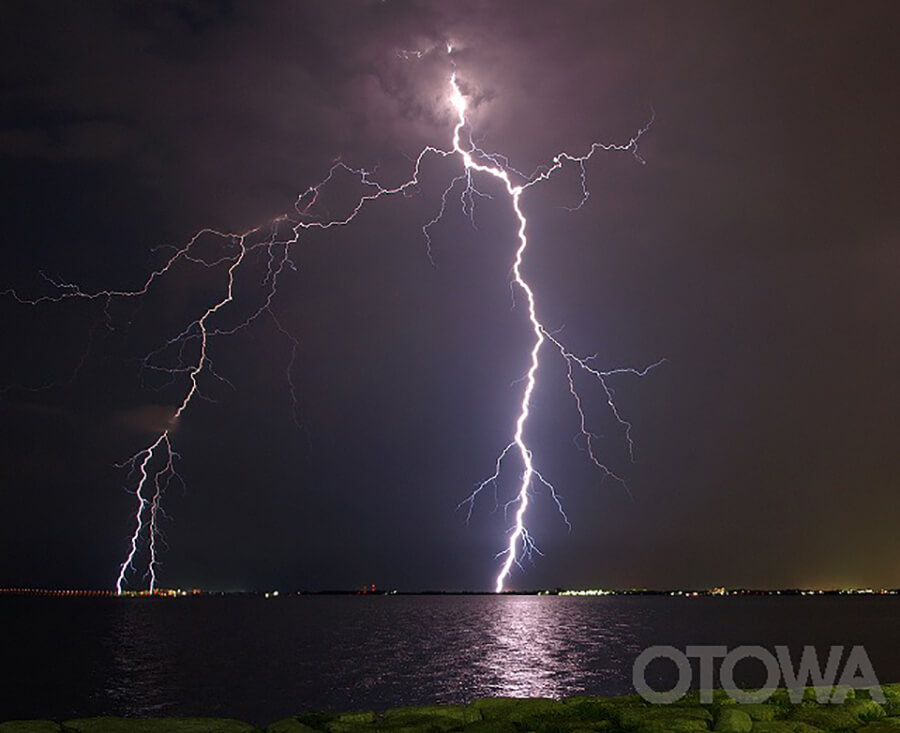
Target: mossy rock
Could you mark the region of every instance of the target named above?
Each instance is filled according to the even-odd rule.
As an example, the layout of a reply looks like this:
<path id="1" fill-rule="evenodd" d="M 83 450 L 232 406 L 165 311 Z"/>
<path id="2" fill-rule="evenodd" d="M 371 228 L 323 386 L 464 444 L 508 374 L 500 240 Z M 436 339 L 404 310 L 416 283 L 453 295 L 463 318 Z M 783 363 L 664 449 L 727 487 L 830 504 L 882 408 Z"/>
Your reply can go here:
<path id="1" fill-rule="evenodd" d="M 896 733 L 900 732 L 900 717 L 887 717 L 874 722 L 871 722 L 861 728 L 857 729 L 862 733 Z"/>
<path id="2" fill-rule="evenodd" d="M 469 706 L 474 710 L 478 711 L 486 721 L 495 720 L 508 720 L 512 722 L 523 722 L 531 718 L 543 718 L 549 716 L 563 716 L 571 714 L 571 709 L 559 701 L 547 698 L 481 698 L 473 701 Z"/>
<path id="3" fill-rule="evenodd" d="M 655 733 L 659 731 L 670 731 L 674 733 L 689 733 L 693 731 L 707 731 L 712 720 L 712 714 L 704 708 L 696 706 L 648 705 L 643 708 L 627 707 L 620 710 L 614 721 L 622 727 L 648 733 Z"/>
<path id="4" fill-rule="evenodd" d="M 790 713 L 790 719 L 801 721 L 829 730 L 854 730 L 867 722 L 877 720 L 885 717 L 885 712 L 881 705 L 872 700 L 858 699 L 850 699 L 843 705 L 806 703 L 795 707 Z"/>
<path id="5" fill-rule="evenodd" d="M 18 721 L 14 720 L 0 723 L 0 733 L 60 733 L 61 729 L 60 724 L 53 721 L 41 720 L 24 720 Z"/>
<path id="6" fill-rule="evenodd" d="M 435 717 L 443 717 L 459 721 L 466 724 L 484 720 L 481 712 L 475 707 L 467 705 L 434 705 L 415 708 L 413 709 L 417 711 Z M 393 711 L 388 711 L 388 714 L 393 713 Z"/>
<path id="7" fill-rule="evenodd" d="M 726 706 L 719 714 L 715 725 L 714 730 L 723 733 L 750 733 L 753 727 L 753 721 L 748 713 L 733 706 Z"/>
<path id="8" fill-rule="evenodd" d="M 449 729 L 447 726 L 447 719 L 431 719 L 416 723 L 410 723 L 393 727 L 386 727 L 380 726 L 368 730 L 384 731 L 391 733 L 444 733 Z M 456 724 L 456 730 L 461 729 L 461 724 Z M 451 724 L 450 728 L 454 727 Z"/>
<path id="9" fill-rule="evenodd" d="M 831 731 L 856 730 L 862 723 L 859 717 L 851 711 L 837 705 L 804 705 L 796 706 L 790 715 L 790 720 L 802 722 Z"/>
<path id="10" fill-rule="evenodd" d="M 481 711 L 475 707 L 460 705 L 435 705 L 428 706 L 397 708 L 386 711 L 383 715 L 381 727 L 390 727 L 413 724 L 419 724 L 432 721 L 442 730 L 448 730 L 479 721 L 483 719 Z"/>
<path id="11" fill-rule="evenodd" d="M 316 715 L 320 720 L 314 727 L 333 733 L 356 733 L 372 728 L 378 719 L 376 713 L 369 711 L 356 711 L 345 713 L 340 713 L 328 716 Z M 307 724 L 306 716 L 299 716 L 300 721 Z"/>
<path id="12" fill-rule="evenodd" d="M 585 696 L 567 698 L 561 701 L 569 710 L 569 714 L 577 719 L 602 719 L 606 718 L 605 711 L 606 699 L 602 698 L 593 698 Z"/>
<path id="13" fill-rule="evenodd" d="M 258 733 L 259 729 L 247 723 L 231 719 L 207 718 L 165 718 L 143 719 L 112 717 L 97 717 L 65 721 L 62 725 L 64 733 Z"/>
<path id="14" fill-rule="evenodd" d="M 487 721 L 483 720 L 468 724 L 463 729 L 464 733 L 517 733 L 517 729 L 515 725 L 508 721 L 499 720 Z"/>
<path id="15" fill-rule="evenodd" d="M 635 733 L 702 733 L 709 730 L 705 721 L 690 719 L 675 719 L 668 721 L 661 720 L 653 721 L 649 721 L 635 728 Z"/>
<path id="16" fill-rule="evenodd" d="M 573 733 L 577 730 L 586 730 L 597 731 L 614 729 L 619 729 L 611 720 L 603 718 L 585 718 L 573 717 L 549 716 L 542 718 L 530 718 L 515 724 L 518 730 L 530 733 Z"/>
<path id="17" fill-rule="evenodd" d="M 561 701 L 571 712 L 574 716 L 589 719 L 589 718 L 606 717 L 605 712 L 608 708 L 611 702 L 615 703 L 618 698 L 612 698 L 588 696 L 573 696 L 575 697 L 566 698 Z M 643 704 L 642 700 L 638 699 L 635 704 Z"/>
<path id="18" fill-rule="evenodd" d="M 853 699 L 848 701 L 840 707 L 854 714 L 860 719 L 864 721 L 873 721 L 885 717 L 886 713 L 883 707 L 875 701 L 868 699 Z"/>
<path id="19" fill-rule="evenodd" d="M 377 717 L 375 713 L 371 711 L 360 711 L 356 712 L 352 712 L 339 714 L 335 717 L 337 721 L 359 725 L 362 724 L 370 724 L 376 722 Z"/>
<path id="20" fill-rule="evenodd" d="M 788 694 L 788 690 L 784 688 L 778 688 L 771 691 L 771 695 L 762 704 L 772 705 L 778 707 L 785 707 L 793 704 L 790 699 Z"/>
<path id="21" fill-rule="evenodd" d="M 577 696 L 560 701 L 544 698 L 483 698 L 466 705 L 436 705 L 390 709 L 380 715 L 370 711 L 329 714 L 307 713 L 273 723 L 264 730 L 269 733 L 701 733 L 712 729 L 721 733 L 818 733 L 824 731 L 861 731 L 865 733 L 900 733 L 900 683 L 880 686 L 887 702 L 881 706 L 866 690 L 825 687 L 807 687 L 802 690 L 803 703 L 793 704 L 788 689 L 769 690 L 765 703 L 739 704 L 722 689 L 713 691 L 711 704 L 700 705 L 701 691 L 692 691 L 673 705 L 651 705 L 637 695 L 610 697 Z M 44 720 L 0 722 L 0 733 L 261 733 L 261 729 L 241 721 L 218 718 L 171 718 L 141 719 L 114 717 L 74 719 L 61 724 Z M 818 699 L 828 700 L 846 692 L 844 704 L 819 704 Z"/>
<path id="22" fill-rule="evenodd" d="M 705 708 L 697 706 L 654 705 L 648 705 L 640 709 L 632 707 L 621 709 L 618 721 L 623 725 L 628 726 L 644 721 L 655 720 L 674 720 L 678 719 L 697 720 L 705 722 L 711 722 L 713 718 L 712 713 Z"/>
<path id="23" fill-rule="evenodd" d="M 470 707 L 482 715 L 482 719 L 486 721 L 499 720 L 506 720 L 513 709 L 523 701 L 519 698 L 503 697 L 498 697 L 494 698 L 479 698 L 474 700 L 470 703 Z"/>
<path id="24" fill-rule="evenodd" d="M 376 729 L 385 733 L 444 733 L 461 730 L 465 724 L 461 721 L 446 717 L 435 717 L 424 715 L 417 716 L 412 714 L 407 717 L 396 717 L 382 721 Z M 365 733 L 365 729 L 357 729 L 357 733 Z"/>
<path id="25" fill-rule="evenodd" d="M 734 687 L 727 690 L 723 690 L 722 694 L 735 704 L 767 704 L 781 706 L 793 704 L 789 695 L 789 691 L 783 688 L 749 688 Z M 802 689 L 798 701 L 802 698 Z"/>
<path id="26" fill-rule="evenodd" d="M 625 706 L 636 706 L 634 705 L 645 706 L 649 703 L 636 693 L 625 695 L 619 695 L 611 697 L 597 697 L 587 698 L 600 703 L 604 703 L 608 705 Z"/>
<path id="27" fill-rule="evenodd" d="M 849 702 L 855 700 L 858 696 L 856 688 L 844 685 L 836 685 L 833 690 L 832 697 L 832 701 L 836 703 L 841 702 Z"/>
<path id="28" fill-rule="evenodd" d="M 900 716 L 900 684 L 895 683 L 891 684 L 881 685 L 881 691 L 885 699 L 883 706 L 888 716 Z M 867 693 L 871 698 L 871 693 L 867 691 Z"/>
<path id="29" fill-rule="evenodd" d="M 692 690 L 687 693 L 674 704 L 681 706 L 712 705 L 717 706 L 730 705 L 735 704 L 735 700 L 723 689 L 715 689 L 713 690 Z M 706 702 L 707 699 L 711 699 L 711 702 Z"/>
<path id="30" fill-rule="evenodd" d="M 614 727 L 613 723 L 608 720 L 595 720 L 593 721 L 579 721 L 575 726 L 570 729 L 570 733 L 596 733 L 608 731 L 612 731 Z"/>
<path id="31" fill-rule="evenodd" d="M 653 706 L 642 700 L 638 701 L 631 701 L 627 704 L 599 703 L 596 710 L 598 718 L 608 719 L 620 726 L 624 724 L 622 719 L 637 720 L 644 719 L 646 712 L 652 710 Z"/>
<path id="32" fill-rule="evenodd" d="M 342 720 L 334 718 L 323 724 L 322 729 L 331 733 L 357 733 L 372 727 L 370 723 L 365 723 Z"/>
<path id="33" fill-rule="evenodd" d="M 294 716 L 295 720 L 302 724 L 317 730 L 324 730 L 327 724 L 336 718 L 334 714 L 329 714 L 316 711 L 311 711 Z"/>
<path id="34" fill-rule="evenodd" d="M 700 702 L 700 691 L 691 691 L 676 704 L 682 705 L 691 704 L 711 705 L 718 708 L 723 706 L 734 705 L 745 707 L 760 705 L 766 705 L 778 707 L 785 707 L 793 704 L 786 688 L 773 688 L 743 689 L 739 688 L 736 692 L 738 694 L 743 693 L 750 695 L 759 696 L 757 701 L 743 703 L 736 699 L 734 692 L 721 689 L 713 690 L 713 696 L 712 703 Z"/>
<path id="35" fill-rule="evenodd" d="M 804 722 L 797 721 L 777 720 L 775 721 L 763 721 L 755 722 L 752 729 L 752 733 L 822 733 L 821 729 Z"/>
<path id="36" fill-rule="evenodd" d="M 266 733 L 315 733 L 316 729 L 299 721 L 297 717 L 284 719 L 271 724 L 266 729 Z"/>
<path id="37" fill-rule="evenodd" d="M 761 703 L 753 704 L 740 704 L 733 707 L 744 712 L 754 721 L 769 721 L 774 720 L 785 713 L 777 706 Z"/>
<path id="38" fill-rule="evenodd" d="M 855 699 L 855 689 L 845 686 L 832 686 L 809 686 L 804 688 L 802 700 L 805 702 L 815 702 L 821 704 L 829 703 L 836 695 L 841 702 L 843 702 Z"/>
<path id="39" fill-rule="evenodd" d="M 618 699 L 614 698 L 582 695 L 577 696 L 573 696 L 561 699 L 560 702 L 567 706 L 574 707 L 587 703 L 592 703 L 605 702 L 611 699 Z"/>
<path id="40" fill-rule="evenodd" d="M 578 715 L 582 720 L 593 719 L 609 720 L 620 725 L 622 717 L 628 711 L 639 716 L 641 712 L 650 706 L 645 703 L 640 705 L 636 704 L 619 706 L 598 704 L 590 707 L 586 706 L 577 709 Z"/>
<path id="41" fill-rule="evenodd" d="M 642 709 L 648 707 L 648 703 L 638 695 L 629 695 L 612 698 L 604 697 L 587 697 L 587 696 L 568 698 L 562 701 L 573 712 L 576 717 L 585 720 L 617 720 L 619 711 L 626 709 Z"/>

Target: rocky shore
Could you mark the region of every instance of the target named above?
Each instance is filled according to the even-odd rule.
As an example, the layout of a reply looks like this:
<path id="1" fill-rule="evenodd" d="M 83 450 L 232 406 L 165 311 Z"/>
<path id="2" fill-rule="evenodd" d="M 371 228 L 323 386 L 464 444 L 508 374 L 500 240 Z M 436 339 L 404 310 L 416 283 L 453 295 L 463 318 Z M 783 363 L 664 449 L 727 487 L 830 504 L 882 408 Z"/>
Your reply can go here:
<path id="1" fill-rule="evenodd" d="M 670 705 L 652 705 L 635 695 L 615 697 L 575 697 L 559 700 L 532 698 L 484 698 L 465 705 L 440 705 L 391 709 L 383 712 L 321 713 L 308 712 L 261 727 L 231 719 L 209 718 L 165 718 L 139 719 L 106 717 L 77 719 L 60 722 L 41 720 L 0 722 L 0 733 L 692 733 L 715 730 L 721 733 L 810 733 L 838 731 L 858 731 L 866 733 L 900 733 L 900 684 L 881 686 L 886 699 L 882 705 L 874 701 L 867 692 L 849 690 L 843 704 L 822 704 L 817 701 L 817 691 L 808 687 L 801 703 L 792 703 L 786 690 L 778 690 L 762 704 L 737 704 L 720 689 L 713 693 L 713 703 L 703 704 L 697 691 Z"/>

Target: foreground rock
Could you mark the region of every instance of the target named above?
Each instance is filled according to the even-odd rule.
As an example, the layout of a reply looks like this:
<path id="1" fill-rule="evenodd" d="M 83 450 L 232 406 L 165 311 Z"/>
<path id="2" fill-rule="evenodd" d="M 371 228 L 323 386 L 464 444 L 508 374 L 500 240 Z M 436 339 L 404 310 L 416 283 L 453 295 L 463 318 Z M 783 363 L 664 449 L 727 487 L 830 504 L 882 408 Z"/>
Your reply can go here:
<path id="1" fill-rule="evenodd" d="M 45 721 L 11 721 L 0 724 L 0 733 L 257 733 L 260 729 L 245 722 L 229 719 L 205 718 L 165 718 L 141 719 L 110 717 L 97 717 L 71 720 L 60 723 Z"/>
<path id="2" fill-rule="evenodd" d="M 33 720 L 0 722 L 0 733 L 700 733 L 707 730 L 722 733 L 830 733 L 834 731 L 858 731 L 862 733 L 900 733 L 900 684 L 883 686 L 886 702 L 879 705 L 866 692 L 849 693 L 842 704 L 822 704 L 822 690 L 808 689 L 801 703 L 793 704 L 785 690 L 778 690 L 765 703 L 737 704 L 718 689 L 709 704 L 702 703 L 699 693 L 691 693 L 673 705 L 652 705 L 635 695 L 615 697 L 580 696 L 559 700 L 536 698 L 484 698 L 465 705 L 438 705 L 398 708 L 382 712 L 364 711 L 330 714 L 310 712 L 286 719 L 262 728 L 232 719 L 194 718 L 135 719 L 106 717 L 62 721 Z"/>

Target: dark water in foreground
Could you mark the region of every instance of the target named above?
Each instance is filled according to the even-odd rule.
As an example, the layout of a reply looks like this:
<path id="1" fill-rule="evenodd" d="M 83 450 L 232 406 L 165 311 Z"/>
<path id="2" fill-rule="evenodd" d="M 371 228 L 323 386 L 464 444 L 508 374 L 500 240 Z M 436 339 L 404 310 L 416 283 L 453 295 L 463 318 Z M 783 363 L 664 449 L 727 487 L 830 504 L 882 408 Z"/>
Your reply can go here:
<path id="1" fill-rule="evenodd" d="M 630 692 L 633 657 L 649 645 L 665 643 L 682 649 L 689 644 L 760 644 L 770 649 L 776 644 L 816 645 L 823 655 L 831 644 L 864 644 L 880 681 L 900 681 L 900 597 L 750 597 L 740 598 L 456 596 L 329 597 L 307 596 L 270 599 L 247 597 L 209 597 L 178 599 L 75 599 L 0 597 L 1 660 L 6 681 L 0 688 L 0 720 L 43 717 L 55 719 L 106 714 L 142 716 L 175 715 L 229 716 L 263 724 L 307 709 L 332 710 L 370 709 L 499 695 L 560 697 L 580 693 L 609 694 Z M 746 679 L 753 680 L 755 662 L 747 662 Z"/>

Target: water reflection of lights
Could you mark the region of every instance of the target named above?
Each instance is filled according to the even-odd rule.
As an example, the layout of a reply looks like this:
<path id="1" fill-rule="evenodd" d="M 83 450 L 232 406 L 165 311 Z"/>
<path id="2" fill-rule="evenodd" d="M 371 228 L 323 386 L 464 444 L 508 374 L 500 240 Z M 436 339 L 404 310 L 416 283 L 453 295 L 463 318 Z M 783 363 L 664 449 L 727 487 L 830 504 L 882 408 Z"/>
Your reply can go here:
<path id="1" fill-rule="evenodd" d="M 489 638 L 484 650 L 482 669 L 491 682 L 486 694 L 519 697 L 529 696 L 558 697 L 576 694 L 582 686 L 593 687 L 599 677 L 617 678 L 621 673 L 619 667 L 622 660 L 610 655 L 610 647 L 615 646 L 627 653 L 627 642 L 623 637 L 633 630 L 612 614 L 604 621 L 601 613 L 596 625 L 585 627 L 583 613 L 573 613 L 572 600 L 538 596 L 500 596 L 493 613 L 486 622 L 485 632 Z"/>
<path id="2" fill-rule="evenodd" d="M 145 606 L 128 603 L 117 606 L 107 643 L 111 656 L 110 674 L 103 696 L 109 700 L 113 711 L 138 716 L 151 716 L 164 715 L 171 702 L 166 699 L 164 680 L 171 675 L 171 654 L 166 643 L 167 636 L 158 619 Z"/>

